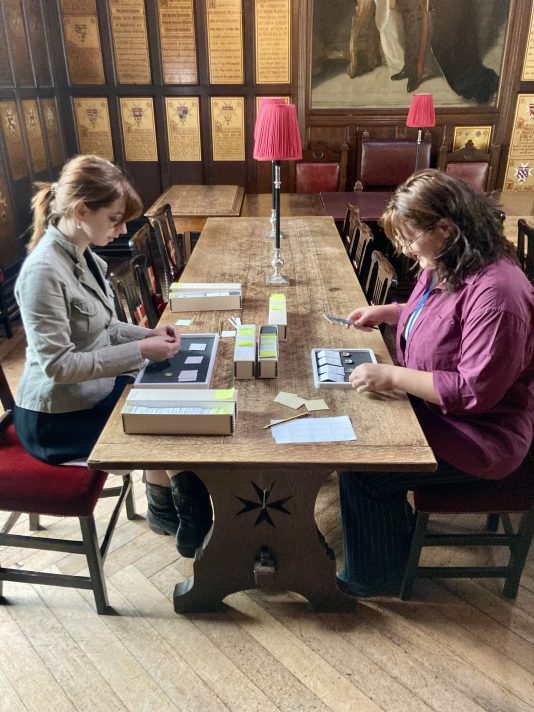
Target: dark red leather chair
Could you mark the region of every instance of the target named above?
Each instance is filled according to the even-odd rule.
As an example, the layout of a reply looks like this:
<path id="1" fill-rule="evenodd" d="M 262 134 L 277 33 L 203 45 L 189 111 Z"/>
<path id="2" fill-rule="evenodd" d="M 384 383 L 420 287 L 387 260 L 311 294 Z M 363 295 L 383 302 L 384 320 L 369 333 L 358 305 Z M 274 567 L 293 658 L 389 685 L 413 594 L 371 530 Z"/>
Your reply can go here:
<path id="1" fill-rule="evenodd" d="M 499 160 L 500 146 L 492 145 L 489 152 L 484 152 L 477 149 L 470 139 L 463 148 L 449 153 L 446 144 L 441 145 L 438 163 L 438 168 L 464 181 L 480 192 L 491 191 L 495 186 L 495 178 Z"/>
<path id="2" fill-rule="evenodd" d="M 348 159 L 348 144 L 343 143 L 339 152 L 334 151 L 323 143 L 318 143 L 311 148 L 303 152 L 303 160 L 296 163 L 296 193 L 313 193 L 343 191 L 345 189 Z"/>
<path id="3" fill-rule="evenodd" d="M 393 190 L 402 183 L 415 171 L 417 153 L 417 165 L 419 170 L 429 167 L 431 158 L 431 134 L 426 131 L 417 152 L 417 141 L 409 139 L 383 138 L 371 138 L 368 132 L 364 131 L 362 135 L 360 168 L 354 190 Z"/>

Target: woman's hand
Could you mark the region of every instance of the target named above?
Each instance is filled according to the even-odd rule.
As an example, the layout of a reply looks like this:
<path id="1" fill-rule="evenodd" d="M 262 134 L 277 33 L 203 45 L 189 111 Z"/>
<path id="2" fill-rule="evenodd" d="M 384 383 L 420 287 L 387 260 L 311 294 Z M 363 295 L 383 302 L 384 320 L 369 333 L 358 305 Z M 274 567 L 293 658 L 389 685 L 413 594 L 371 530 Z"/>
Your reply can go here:
<path id="1" fill-rule="evenodd" d="M 391 390 L 395 387 L 393 381 L 396 367 L 388 364 L 374 364 L 366 363 L 358 366 L 350 373 L 349 380 L 352 387 L 359 393 L 370 391 L 387 391 Z"/>
<path id="2" fill-rule="evenodd" d="M 178 343 L 180 340 L 180 333 L 177 328 L 173 325 L 168 324 L 168 325 L 163 326 L 152 329 L 147 338 L 158 336 L 168 336 L 172 338 L 178 339 Z"/>
<path id="3" fill-rule="evenodd" d="M 387 305 L 369 306 L 360 307 L 352 311 L 347 317 L 348 320 L 352 321 L 355 328 L 359 328 L 363 330 L 368 330 L 373 327 L 384 323 L 391 324 L 396 324 L 398 321 L 398 314 L 396 306 L 392 303 Z"/>
<path id="4" fill-rule="evenodd" d="M 142 357 L 158 362 L 163 361 L 170 358 L 176 354 L 180 347 L 180 335 L 172 326 L 156 328 L 144 339 L 138 342 Z M 169 333 L 168 329 L 173 330 Z"/>

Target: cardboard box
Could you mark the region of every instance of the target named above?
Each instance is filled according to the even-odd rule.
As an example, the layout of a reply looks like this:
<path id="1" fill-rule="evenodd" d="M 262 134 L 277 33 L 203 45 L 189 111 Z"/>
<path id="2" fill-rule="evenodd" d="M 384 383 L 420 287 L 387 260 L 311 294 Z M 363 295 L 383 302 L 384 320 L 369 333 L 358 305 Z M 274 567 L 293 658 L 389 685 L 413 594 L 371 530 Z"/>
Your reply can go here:
<path id="1" fill-rule="evenodd" d="M 162 362 L 155 362 L 148 360 L 137 376 L 134 383 L 134 388 L 156 388 L 189 389 L 193 388 L 204 389 L 209 387 L 216 358 L 219 336 L 215 333 L 202 333 L 198 334 L 181 334 L 180 350 L 173 357 Z"/>
<path id="2" fill-rule="evenodd" d="M 163 389 L 139 389 L 131 388 L 121 412 L 124 432 L 128 434 L 172 434 L 195 435 L 231 435 L 235 430 L 237 414 L 237 389 L 190 391 Z"/>
<path id="3" fill-rule="evenodd" d="M 255 374 L 256 350 L 256 327 L 253 325 L 242 325 L 236 330 L 236 334 L 234 354 L 234 373 L 236 379 L 247 379 L 254 378 Z"/>
<path id="4" fill-rule="evenodd" d="M 278 331 L 276 326 L 271 325 L 267 326 L 260 326 L 257 348 L 256 378 L 276 378 L 278 374 L 279 346 L 278 339 Z"/>
<path id="5" fill-rule="evenodd" d="M 278 330 L 278 336 L 279 340 L 287 340 L 287 309 L 286 294 L 270 294 L 269 305 L 269 312 L 268 321 L 269 325 L 276 325 Z"/>
<path id="6" fill-rule="evenodd" d="M 176 282 L 171 285 L 169 293 L 170 311 L 175 312 L 183 312 L 242 309 L 242 292 L 240 283 L 186 283 Z"/>

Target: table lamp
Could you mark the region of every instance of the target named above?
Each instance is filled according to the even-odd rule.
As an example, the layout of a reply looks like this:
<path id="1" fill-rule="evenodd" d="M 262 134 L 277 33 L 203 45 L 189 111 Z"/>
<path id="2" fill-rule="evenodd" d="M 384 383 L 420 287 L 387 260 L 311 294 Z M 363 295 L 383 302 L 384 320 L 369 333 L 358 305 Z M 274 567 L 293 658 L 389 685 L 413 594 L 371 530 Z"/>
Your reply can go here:
<path id="1" fill-rule="evenodd" d="M 406 121 L 406 127 L 418 128 L 418 133 L 415 164 L 415 171 L 418 171 L 418 164 L 420 147 L 423 128 L 435 127 L 435 114 L 433 100 L 433 95 L 429 93 L 413 94 Z"/>
<path id="2" fill-rule="evenodd" d="M 284 262 L 281 256 L 280 233 L 280 160 L 300 160 L 302 156 L 302 148 L 295 104 L 265 104 L 259 114 L 255 129 L 255 143 L 253 157 L 257 160 L 269 160 L 274 162 L 275 218 L 275 247 L 272 261 L 273 271 L 267 278 L 267 284 L 289 284 L 288 278 L 280 273 Z"/>
<path id="3" fill-rule="evenodd" d="M 272 175 L 271 179 L 272 195 L 272 205 L 270 222 L 271 224 L 271 231 L 265 236 L 275 238 L 276 201 L 275 190 L 275 165 L 273 160 L 272 163 Z M 258 113 L 257 120 L 261 112 L 263 107 L 267 105 L 278 104 L 284 104 L 288 103 L 288 100 L 281 97 L 265 97 L 259 99 L 258 106 Z M 256 141 L 257 129 L 259 124 L 258 119 L 255 124 L 254 138 Z M 282 232 L 280 236 L 284 236 Z"/>

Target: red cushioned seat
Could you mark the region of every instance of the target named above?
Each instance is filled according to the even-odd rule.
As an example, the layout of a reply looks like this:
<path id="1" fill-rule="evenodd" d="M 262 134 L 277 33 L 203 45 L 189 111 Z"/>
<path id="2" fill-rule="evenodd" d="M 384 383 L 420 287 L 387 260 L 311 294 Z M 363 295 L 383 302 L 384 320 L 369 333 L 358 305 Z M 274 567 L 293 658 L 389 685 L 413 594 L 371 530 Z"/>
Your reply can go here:
<path id="1" fill-rule="evenodd" d="M 105 483 L 107 474 L 100 471 L 92 471 L 84 467 L 62 466 L 51 466 L 33 458 L 24 450 L 11 423 L 4 432 L 0 433 L 0 509 L 10 511 L 18 511 L 61 516 L 88 516 L 92 514 Z"/>

